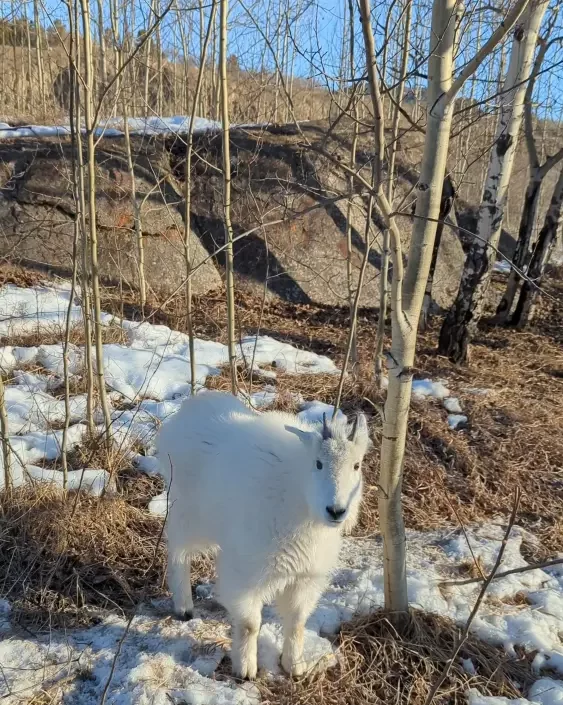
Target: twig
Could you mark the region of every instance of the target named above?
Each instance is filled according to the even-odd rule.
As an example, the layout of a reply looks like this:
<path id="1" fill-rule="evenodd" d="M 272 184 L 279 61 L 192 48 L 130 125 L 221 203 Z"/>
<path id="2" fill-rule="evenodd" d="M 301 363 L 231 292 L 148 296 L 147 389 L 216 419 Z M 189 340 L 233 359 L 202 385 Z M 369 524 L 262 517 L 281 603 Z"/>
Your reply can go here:
<path id="1" fill-rule="evenodd" d="M 493 578 L 495 580 L 501 579 L 508 576 L 521 573 L 528 572 L 534 570 L 539 570 L 563 564 L 563 558 L 559 558 L 537 564 L 532 564 L 512 569 L 495 574 Z M 455 581 L 442 581 L 438 583 L 438 587 L 455 586 L 461 586 L 481 582 L 485 579 L 484 578 L 478 577 Z"/>
<path id="2" fill-rule="evenodd" d="M 440 675 L 431 690 L 425 702 L 425 705 L 431 705 L 439 689 L 446 678 L 452 666 L 468 636 L 471 625 L 477 614 L 488 588 L 495 576 L 502 561 L 508 542 L 509 537 L 515 522 L 520 502 L 521 493 L 518 487 L 515 492 L 512 511 L 508 525 L 505 533 L 494 565 L 490 574 L 484 582 L 473 608 L 468 618 L 452 655 L 446 663 Z"/>
<path id="3" fill-rule="evenodd" d="M 486 577 L 475 555 L 469 539 L 465 525 L 462 519 L 457 510 L 445 492 L 445 496 L 460 525 L 462 531 L 464 535 L 465 539 L 473 560 L 474 564 L 480 575 L 480 580 L 485 581 Z"/>
<path id="4" fill-rule="evenodd" d="M 99 705 L 105 705 L 106 699 L 114 674 L 117 662 L 122 649 L 123 644 L 128 634 L 133 620 L 137 611 L 136 607 L 131 613 L 119 642 L 112 662 L 107 680 L 103 690 Z M 169 486 L 167 489 L 167 501 L 165 517 L 156 543 L 152 561 L 147 572 L 147 574 L 151 571 L 156 562 L 158 552 L 165 528 L 168 515 L 168 504 Z M 144 589 L 138 602 L 137 607 L 144 601 L 147 590 L 147 584 L 145 583 Z M 171 470 L 171 482 L 172 480 L 172 464 L 170 460 Z"/>

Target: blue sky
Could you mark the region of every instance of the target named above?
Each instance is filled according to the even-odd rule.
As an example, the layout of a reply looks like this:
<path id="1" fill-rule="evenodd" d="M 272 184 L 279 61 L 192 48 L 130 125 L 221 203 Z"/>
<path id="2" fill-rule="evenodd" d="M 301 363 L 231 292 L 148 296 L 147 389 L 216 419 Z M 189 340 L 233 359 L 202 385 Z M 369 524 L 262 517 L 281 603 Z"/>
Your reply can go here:
<path id="1" fill-rule="evenodd" d="M 287 67 L 291 66 L 296 75 L 333 86 L 340 73 L 343 37 L 349 26 L 348 0 L 230 0 L 230 49 L 237 57 L 242 68 L 258 71 L 263 65 L 271 71 L 274 67 L 271 51 L 266 48 L 262 36 L 266 33 L 275 48 L 275 29 L 288 7 L 292 40 L 287 45 Z M 558 64 L 563 58 L 563 44 L 553 46 L 544 63 L 545 68 L 554 67 L 540 76 L 535 99 L 539 116 L 560 119 L 563 102 L 563 69 Z M 180 10 L 172 9 L 162 26 L 163 46 L 169 55 L 180 52 L 180 23 L 182 23 L 193 55 L 199 54 L 199 10 L 192 0 L 175 0 Z M 466 21 L 457 67 L 473 57 L 479 41 L 484 41 L 500 20 L 496 12 L 482 9 L 489 1 L 466 0 Z M 387 80 L 392 82 L 392 70 L 397 61 L 400 40 L 400 19 L 405 0 L 385 0 L 374 5 L 373 25 L 380 53 L 379 66 L 381 71 L 383 56 L 383 28 L 390 15 L 391 39 L 387 47 Z M 422 60 L 417 72 L 426 74 L 424 59 L 427 51 L 431 8 L 429 0 L 417 0 L 413 6 L 413 21 L 411 39 L 411 70 Z M 498 50 L 467 85 L 465 92 L 478 100 L 484 100 L 496 92 L 501 71 L 502 49 Z M 57 18 L 66 21 L 67 11 L 62 0 L 44 0 L 42 14 L 45 22 Z M 136 31 L 146 27 L 150 14 L 150 0 L 134 0 Z M 361 31 L 355 11 L 356 57 L 355 76 L 364 74 Z M 4 0 L 1 5 L 4 15 L 10 17 L 13 5 L 19 15 L 27 7 L 28 16 L 32 18 L 32 5 Z M 425 87 L 424 77 L 410 76 L 409 86 Z M 552 36 L 563 34 L 563 17 L 559 17 Z M 109 1 L 103 0 L 105 23 L 109 27 Z M 96 0 L 91 0 L 93 17 L 97 18 Z M 158 0 L 164 6 L 168 0 Z M 204 12 L 209 13 L 209 4 Z"/>

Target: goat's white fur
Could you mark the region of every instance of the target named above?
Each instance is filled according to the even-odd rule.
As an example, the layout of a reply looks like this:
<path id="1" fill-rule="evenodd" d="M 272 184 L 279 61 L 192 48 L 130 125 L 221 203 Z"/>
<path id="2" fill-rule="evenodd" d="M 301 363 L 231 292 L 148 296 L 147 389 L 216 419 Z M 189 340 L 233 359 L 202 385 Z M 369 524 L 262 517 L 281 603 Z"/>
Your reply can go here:
<path id="1" fill-rule="evenodd" d="M 365 417 L 360 413 L 353 441 L 349 439 L 352 430 L 345 421 L 327 421 L 324 440 L 322 426 L 308 424 L 290 414 L 278 412 L 256 413 L 233 396 L 217 392 L 205 392 L 187 400 L 177 414 L 163 424 L 157 443 L 161 466 L 169 487 L 169 510 L 167 520 L 168 554 L 168 579 L 177 615 L 190 618 L 193 610 L 190 580 L 190 556 L 211 549 L 217 550 L 218 598 L 230 613 L 233 624 L 232 667 L 236 676 L 254 678 L 257 672 L 257 641 L 263 605 L 275 600 L 284 628 L 282 667 L 294 676 L 304 673 L 303 650 L 304 625 L 316 605 L 338 560 L 342 531 L 350 531 L 357 521 L 362 489 L 361 463 L 370 443 Z M 347 510 L 338 523 L 331 521 L 327 507 Z"/>

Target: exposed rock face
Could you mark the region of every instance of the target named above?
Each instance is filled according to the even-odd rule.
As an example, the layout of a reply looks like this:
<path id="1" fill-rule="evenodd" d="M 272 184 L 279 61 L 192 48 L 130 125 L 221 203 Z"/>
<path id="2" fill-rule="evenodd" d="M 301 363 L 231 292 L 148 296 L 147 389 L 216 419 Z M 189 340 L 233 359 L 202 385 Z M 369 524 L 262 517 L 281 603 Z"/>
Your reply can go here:
<path id="1" fill-rule="evenodd" d="M 4 162 L 2 192 L 0 200 L 0 254 L 33 267 L 53 269 L 64 275 L 72 270 L 75 206 L 71 188 L 71 152 L 67 145 L 31 145 L 26 142 L 0 149 L 0 158 Z M 108 145 L 111 151 L 102 147 L 97 154 L 96 190 L 100 272 L 104 281 L 112 283 L 121 279 L 134 288 L 138 282 L 138 248 L 135 235 L 129 173 L 116 141 Z M 182 199 L 165 183 L 159 183 L 158 173 L 136 166 L 136 193 L 141 215 L 147 284 L 157 293 L 169 293 L 181 286 L 185 273 L 183 250 L 184 227 L 181 212 Z M 221 285 L 220 275 L 210 259 L 194 274 L 194 292 L 200 294 Z M 205 259 L 207 254 L 199 239 L 192 232 L 190 245 L 194 266 Z"/>
<path id="2" fill-rule="evenodd" d="M 350 185 L 333 161 L 319 154 L 319 144 L 338 159 L 348 159 L 347 136 L 332 136 L 324 143 L 324 126 L 306 126 L 306 141 L 295 129 L 233 130 L 231 152 L 232 184 L 232 219 L 235 237 L 253 230 L 235 243 L 235 269 L 238 282 L 262 290 L 266 279 L 271 293 L 293 301 L 347 306 L 346 223 Z M 0 255 L 70 270 L 72 262 L 74 204 L 70 187 L 71 155 L 69 144 L 22 141 L 0 146 L 0 188 Z M 181 286 L 185 269 L 183 257 L 183 203 L 185 142 L 177 138 L 135 138 L 135 184 L 141 209 L 147 283 L 156 291 L 169 294 Z M 98 146 L 96 191 L 101 271 L 106 281 L 117 281 L 120 275 L 133 287 L 139 280 L 128 171 L 121 139 L 105 139 Z M 196 136 L 192 178 L 191 251 L 196 265 L 224 244 L 221 163 L 221 135 L 208 133 Z M 449 228 L 445 228 L 434 281 L 433 297 L 437 305 L 447 307 L 455 297 L 464 257 L 458 236 Z M 381 256 L 381 234 L 376 213 L 370 235 L 372 242 L 361 305 L 377 307 Z M 365 203 L 357 192 L 352 197 L 353 278 L 356 282 L 366 244 Z M 406 168 L 396 186 L 397 200 L 406 197 L 398 221 L 406 254 L 412 228 L 409 201 L 416 176 Z M 218 268 L 224 261 L 222 252 L 205 263 L 194 276 L 194 291 L 201 294 L 221 284 Z M 369 178 L 369 142 L 366 138 L 365 151 L 358 151 L 358 167 Z"/>
<path id="3" fill-rule="evenodd" d="M 324 126 L 301 126 L 306 138 L 289 126 L 262 131 L 241 130 L 232 133 L 231 160 L 233 181 L 232 218 L 236 236 L 260 224 L 285 219 L 283 223 L 264 227 L 235 243 L 235 268 L 238 275 L 261 289 L 267 277 L 269 290 L 287 299 L 302 302 L 313 301 L 330 305 L 347 305 L 346 236 L 347 203 L 350 186 L 341 169 L 318 151 L 321 145 L 337 159 L 348 162 L 349 146 L 345 137 L 333 136 L 325 142 Z M 222 226 L 221 177 L 213 167 L 221 164 L 221 136 L 208 136 L 199 140 L 198 151 L 204 160 L 196 161 L 192 200 L 192 213 L 199 234 L 208 250 L 223 242 Z M 463 251 L 457 233 L 445 227 L 435 275 L 433 297 L 439 307 L 448 307 L 456 294 L 464 259 Z M 373 241 L 360 305 L 378 307 L 379 283 L 382 248 L 381 222 L 375 212 L 371 237 Z M 408 253 L 413 221 L 409 206 L 417 176 L 411 170 L 404 169 L 396 187 L 397 203 L 406 198 L 401 210 L 407 214 L 396 218 L 403 237 L 404 252 Z M 357 193 L 352 199 L 353 281 L 357 280 L 366 242 L 365 203 Z M 368 135 L 365 151 L 359 150 L 357 164 L 365 178 L 370 179 L 369 151 L 371 144 Z M 176 147 L 171 146 L 171 165 L 174 170 L 176 160 L 183 165 Z"/>

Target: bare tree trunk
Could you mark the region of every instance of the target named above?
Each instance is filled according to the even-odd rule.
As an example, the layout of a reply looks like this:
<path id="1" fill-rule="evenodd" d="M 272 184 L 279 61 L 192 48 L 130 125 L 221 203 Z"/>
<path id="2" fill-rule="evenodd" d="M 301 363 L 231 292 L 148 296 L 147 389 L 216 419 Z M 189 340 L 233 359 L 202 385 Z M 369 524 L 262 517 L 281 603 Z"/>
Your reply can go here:
<path id="1" fill-rule="evenodd" d="M 357 343 L 357 331 L 353 316 L 354 302 L 353 257 L 352 233 L 353 227 L 352 220 L 354 204 L 352 195 L 347 202 L 346 236 L 347 258 L 346 257 L 348 301 L 350 316 L 351 335 L 350 346 L 350 359 L 352 371 L 358 362 Z M 354 171 L 356 162 L 356 155 L 359 132 L 358 109 L 358 98 L 354 95 L 352 110 L 354 122 L 352 140 L 350 152 L 350 168 Z M 349 36 L 349 48 L 350 78 L 354 79 L 355 51 L 354 13 L 353 0 L 348 0 L 350 17 Z M 350 195 L 354 189 L 354 178 L 350 175 L 348 180 Z M 369 232 L 369 226 L 366 230 L 366 249 Z M 352 83 L 352 90 L 356 90 Z"/>
<path id="2" fill-rule="evenodd" d="M 13 84 L 14 98 L 14 103 L 16 111 L 17 112 L 21 111 L 20 90 L 21 71 L 19 70 L 17 56 L 17 35 L 14 34 L 12 41 L 13 60 L 14 68 L 14 80 Z M 17 16 L 15 5 L 15 0 L 11 0 L 11 14 L 15 19 Z"/>
<path id="3" fill-rule="evenodd" d="M 547 175 L 563 158 L 563 146 L 556 154 L 545 159 L 544 153 L 540 158 L 535 140 L 532 110 L 532 101 L 536 80 L 547 52 L 554 40 L 550 42 L 543 40 L 535 60 L 524 100 L 524 125 L 525 139 L 530 161 L 530 176 L 524 199 L 515 251 L 512 260 L 515 267 L 511 269 L 507 284 L 506 290 L 497 309 L 496 323 L 504 323 L 509 318 L 520 281 L 520 277 L 516 270 L 525 270 L 529 262 L 530 256 L 530 248 L 533 238 L 540 202 L 540 196 L 543 180 Z M 554 22 L 555 14 L 552 19 L 552 26 Z M 544 119 L 544 127 L 548 122 Z"/>
<path id="4" fill-rule="evenodd" d="M 376 335 L 375 354 L 375 380 L 377 385 L 380 389 L 384 388 L 385 380 L 383 351 L 384 353 L 385 331 L 389 293 L 389 265 L 391 253 L 390 250 L 390 233 L 386 227 L 383 234 L 381 266 L 380 271 L 378 323 Z"/>
<path id="5" fill-rule="evenodd" d="M 406 545 L 401 500 L 404 458 L 416 339 L 416 332 L 426 278 L 428 274 L 436 225 L 430 218 L 438 216 L 440 188 L 445 169 L 454 101 L 446 102 L 445 97 L 451 85 L 453 57 L 455 0 L 435 0 L 432 19 L 432 35 L 429 58 L 428 117 L 424 155 L 422 163 L 417 204 L 417 219 L 413 230 L 407 275 L 404 283 L 400 239 L 394 238 L 393 246 L 395 250 L 393 275 L 392 336 L 390 359 L 394 361 L 389 370 L 388 392 L 385 405 L 381 455 L 379 510 L 384 545 L 385 603 L 388 610 L 406 613 L 408 606 L 406 575 Z M 369 0 L 360 0 L 364 36 L 369 25 Z M 373 66 L 375 62 L 375 52 L 366 48 L 367 61 Z M 370 76 L 370 85 L 373 95 L 375 79 Z"/>
<path id="6" fill-rule="evenodd" d="M 231 220 L 231 171 L 230 148 L 229 97 L 227 73 L 227 36 L 228 0 L 220 0 L 220 59 L 219 64 L 220 72 L 222 133 L 223 171 L 223 207 L 226 248 L 225 252 L 226 258 L 227 321 L 228 347 L 229 364 L 231 376 L 231 388 L 233 395 L 237 394 L 235 331 L 234 286 L 233 247 L 233 234 Z"/>
<path id="7" fill-rule="evenodd" d="M 216 59 L 217 55 L 217 28 L 215 22 L 212 29 L 211 50 L 211 84 L 210 109 L 212 118 L 217 119 L 219 114 L 218 101 L 217 99 L 221 88 L 220 80 L 217 74 L 217 63 Z"/>
<path id="8" fill-rule="evenodd" d="M 475 73 L 483 61 L 511 29 L 526 5 L 526 0 L 520 0 L 472 60 L 467 63 L 456 80 L 452 83 L 456 4 L 455 0 L 434 0 L 428 66 L 427 117 L 426 136 L 420 174 L 414 225 L 406 271 L 403 271 L 400 233 L 392 216 L 392 209 L 381 188 L 374 188 L 379 208 L 391 233 L 393 260 L 392 305 L 392 342 L 389 357 L 389 381 L 382 432 L 379 510 L 384 549 L 384 580 L 386 609 L 404 614 L 408 607 L 406 576 L 406 544 L 401 502 L 403 467 L 418 322 L 431 261 L 447 157 L 455 98 L 468 78 Z M 370 18 L 369 0 L 360 0 L 360 7 L 373 109 L 376 125 L 374 130 L 376 145 L 383 132 L 380 95 L 375 66 L 375 53 Z M 377 164 L 381 148 L 376 146 L 374 163 Z"/>
<path id="9" fill-rule="evenodd" d="M 451 177 L 447 175 L 443 183 L 441 202 L 440 200 L 439 222 L 437 226 L 428 278 L 426 284 L 419 326 L 421 330 L 425 329 L 429 322 L 431 310 L 433 282 L 445 223 L 446 218 L 451 214 L 454 206 L 456 191 Z"/>
<path id="10" fill-rule="evenodd" d="M 94 419 L 94 396 L 95 392 L 93 362 L 92 335 L 92 312 L 90 286 L 91 285 L 89 247 L 86 220 L 86 206 L 83 147 L 81 129 L 82 115 L 80 99 L 80 87 L 81 83 L 78 79 L 79 69 L 81 61 L 79 23 L 79 4 L 71 0 L 67 0 L 67 4 L 69 16 L 69 32 L 73 38 L 74 54 L 69 54 L 69 67 L 71 71 L 71 79 L 70 83 L 76 87 L 71 103 L 71 132 L 74 136 L 75 143 L 72 185 L 73 200 L 76 213 L 76 221 L 81 237 L 81 298 L 85 339 L 85 373 L 87 393 L 86 410 L 86 423 L 90 436 L 93 436 L 95 428 Z"/>
<path id="11" fill-rule="evenodd" d="M 163 61 L 161 37 L 160 24 L 158 24 L 155 31 L 155 45 L 157 56 L 157 112 L 159 116 L 163 116 L 165 108 L 164 103 L 163 80 Z M 154 0 L 154 14 L 155 18 L 160 14 L 161 9 L 159 0 Z"/>
<path id="12" fill-rule="evenodd" d="M 98 393 L 104 419 L 106 442 L 109 448 L 111 441 L 111 415 L 105 385 L 103 348 L 99 278 L 97 226 L 96 213 L 96 171 L 94 130 L 95 132 L 93 97 L 93 72 L 90 9 L 89 0 L 80 0 L 83 30 L 85 73 L 85 122 L 87 142 L 88 203 L 90 257 L 94 319 L 94 335 L 96 358 L 96 376 Z"/>
<path id="13" fill-rule="evenodd" d="M 195 395 L 196 387 L 196 366 L 192 308 L 192 265 L 190 248 L 191 232 L 191 169 L 193 150 L 193 139 L 196 113 L 204 83 L 205 65 L 205 59 L 212 30 L 215 23 L 216 5 L 216 0 L 213 0 L 207 30 L 201 47 L 200 64 L 193 99 L 188 132 L 185 171 L 185 186 L 184 197 L 185 201 L 184 220 L 184 254 L 186 269 L 186 285 L 185 289 L 186 309 L 186 326 L 189 339 L 191 385 L 191 393 Z"/>
<path id="14" fill-rule="evenodd" d="M 27 51 L 27 80 L 28 96 L 27 94 L 28 110 L 33 113 L 34 108 L 33 93 L 34 95 L 33 86 L 32 52 L 31 41 L 30 21 L 27 15 L 27 9 L 26 12 L 26 29 Z"/>
<path id="15" fill-rule="evenodd" d="M 400 75 L 399 75 L 395 105 L 393 107 L 393 116 L 391 141 L 388 151 L 388 192 L 387 196 L 390 203 L 394 202 L 393 201 L 395 161 L 398 147 L 398 139 L 401 113 L 400 109 L 402 105 L 408 65 L 412 8 L 412 0 L 406 0 L 406 5 L 404 19 L 404 24 L 403 43 L 401 56 Z"/>
<path id="16" fill-rule="evenodd" d="M 546 0 L 533 0 L 514 32 L 510 61 L 501 101 L 502 105 L 494 146 L 490 156 L 489 167 L 478 218 L 477 231 L 467 256 L 457 297 L 446 317 L 440 333 L 439 352 L 455 362 L 464 362 L 467 358 L 468 346 L 482 315 L 495 256 L 494 251 L 500 238 L 507 192 L 521 127 L 527 82 L 530 76 L 535 48 L 542 19 L 548 4 Z"/>
<path id="17" fill-rule="evenodd" d="M 2 445 L 4 480 L 4 490 L 9 491 L 12 487 L 12 462 L 9 438 L 9 425 L 5 402 L 5 392 L 4 381 L 0 373 L 0 430 Z"/>
<path id="18" fill-rule="evenodd" d="M 46 116 L 45 86 L 44 81 L 44 71 L 41 44 L 41 28 L 39 14 L 39 7 L 38 0 L 34 0 L 33 4 L 34 14 L 35 36 L 35 46 L 39 88 L 39 95 L 43 120 Z"/>
<path id="19" fill-rule="evenodd" d="M 0 38 L 2 49 L 3 54 L 3 58 L 1 70 L 2 72 L 0 84 L 0 100 L 5 107 L 7 103 L 6 90 L 6 63 L 5 49 L 7 45 L 6 40 L 6 24 L 3 20 L 2 25 L 2 33 Z M 14 69 L 16 68 L 14 65 Z"/>
<path id="20" fill-rule="evenodd" d="M 69 113 L 71 148 L 71 157 L 72 187 L 75 210 L 73 222 L 73 237 L 72 258 L 73 264 L 70 293 L 65 325 L 65 337 L 63 347 L 63 375 L 65 391 L 64 403 L 65 407 L 65 416 L 61 444 L 61 460 L 63 476 L 63 489 L 67 490 L 68 480 L 68 458 L 67 454 L 68 434 L 71 419 L 70 398 L 70 381 L 68 363 L 72 317 L 71 315 L 75 296 L 79 263 L 78 250 L 80 239 L 79 205 L 78 188 L 77 156 L 76 151 L 77 147 L 76 132 L 81 127 L 74 121 L 78 112 L 76 102 L 78 88 L 75 61 L 75 30 L 70 0 L 67 4 L 69 23 L 69 70 L 70 80 Z"/>
<path id="21" fill-rule="evenodd" d="M 406 0 L 404 23 L 404 31 L 399 81 L 397 88 L 395 105 L 389 101 L 393 109 L 393 116 L 391 142 L 388 151 L 388 191 L 387 196 L 389 203 L 393 204 L 395 162 L 398 146 L 398 140 L 402 102 L 408 65 L 408 57 L 410 42 L 410 32 L 412 8 L 412 0 Z M 389 291 L 389 285 L 390 233 L 386 228 L 383 235 L 382 256 L 380 274 L 379 305 L 378 322 L 375 351 L 375 375 L 376 383 L 381 389 L 384 385 L 383 356 L 385 329 Z"/>
<path id="22" fill-rule="evenodd" d="M 511 323 L 520 328 L 526 327 L 533 319 L 537 298 L 539 294 L 538 288 L 541 283 L 560 227 L 563 219 L 563 169 L 562 169 L 555 187 L 549 207 L 545 217 L 544 224 L 539 234 L 537 243 L 527 273 L 533 284 L 529 281 L 525 281 L 522 286 L 519 298 Z"/>
<path id="23" fill-rule="evenodd" d="M 189 78 L 189 48 L 183 22 L 179 22 L 179 29 L 183 60 L 183 79 L 181 87 L 181 106 L 180 110 L 185 112 L 188 116 L 190 111 L 189 88 L 190 81 Z M 176 84 L 176 68 L 174 68 L 175 75 L 174 76 L 175 86 Z M 193 15 L 191 15 L 191 19 L 192 31 L 193 29 Z M 201 66 L 201 47 L 200 45 L 200 68 Z M 178 10 L 178 6 L 176 3 L 176 7 Z M 175 61 L 174 67 L 176 67 L 176 63 Z"/>
<path id="24" fill-rule="evenodd" d="M 145 49 L 145 62 L 144 85 L 144 109 L 143 114 L 145 118 L 148 117 L 150 111 L 149 108 L 150 86 L 151 56 L 152 38 L 150 35 L 146 42 Z M 149 12 L 149 17 L 147 21 L 147 26 L 146 31 L 149 31 L 152 16 L 153 0 L 151 3 L 151 12 Z"/>
<path id="25" fill-rule="evenodd" d="M 103 4 L 103 0 L 97 0 L 98 14 L 98 37 L 99 47 L 100 65 L 99 63 L 100 73 L 98 83 L 98 95 L 101 95 L 100 87 L 105 85 L 108 79 L 106 47 L 104 31 Z"/>
<path id="26" fill-rule="evenodd" d="M 134 166 L 131 145 L 127 99 L 124 97 L 122 101 L 122 109 L 124 125 L 124 136 L 130 184 L 130 195 L 133 215 L 135 238 L 137 246 L 139 291 L 142 315 L 144 318 L 147 298 L 147 289 L 145 271 L 145 259 L 143 235 L 141 215 L 141 211 L 136 194 L 136 183 Z"/>
<path id="27" fill-rule="evenodd" d="M 281 14 L 281 0 L 279 3 L 279 14 L 276 32 L 276 46 L 275 55 L 276 71 L 275 76 L 274 99 L 273 122 L 278 123 L 279 102 L 280 86 L 280 74 L 281 70 L 280 65 L 280 52 L 281 30 L 281 25 L 282 21 Z"/>
<path id="28" fill-rule="evenodd" d="M 207 52 L 202 51 L 205 39 L 205 29 L 204 4 L 203 0 L 198 0 L 199 18 L 199 42 L 201 61 L 203 68 L 200 103 L 199 108 L 199 114 L 201 117 L 205 117 L 207 113 L 206 103 L 207 83 Z M 188 61 L 188 55 L 184 60 Z"/>

